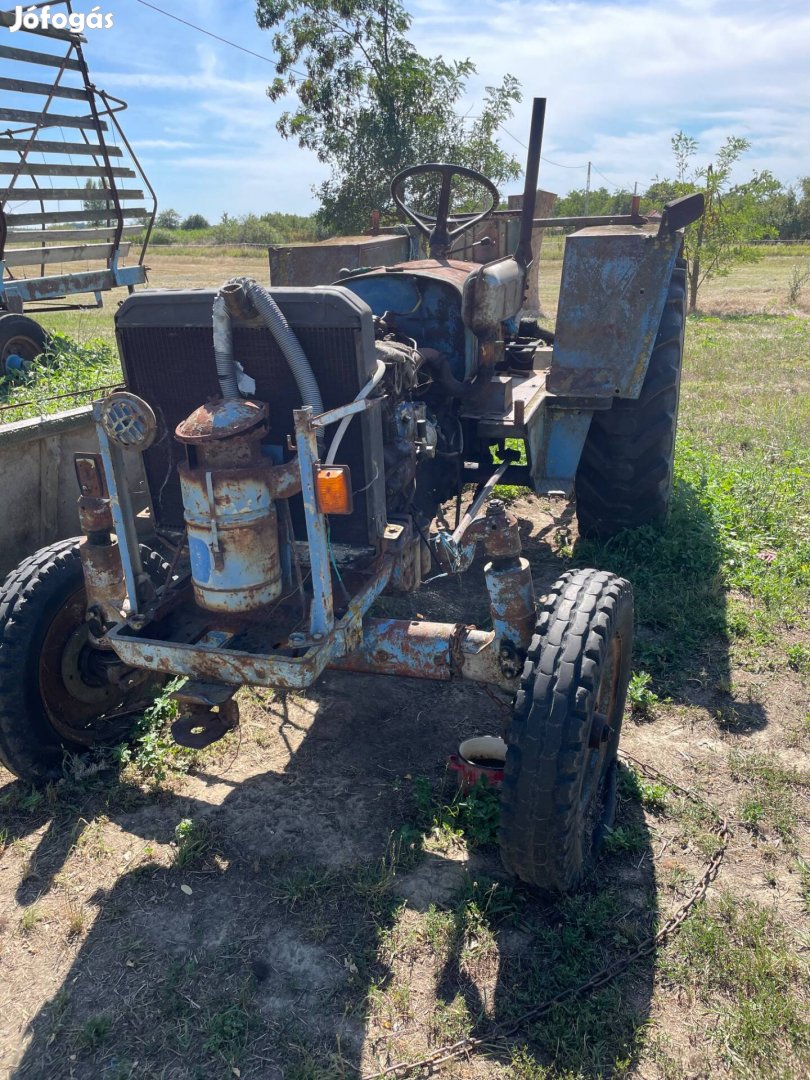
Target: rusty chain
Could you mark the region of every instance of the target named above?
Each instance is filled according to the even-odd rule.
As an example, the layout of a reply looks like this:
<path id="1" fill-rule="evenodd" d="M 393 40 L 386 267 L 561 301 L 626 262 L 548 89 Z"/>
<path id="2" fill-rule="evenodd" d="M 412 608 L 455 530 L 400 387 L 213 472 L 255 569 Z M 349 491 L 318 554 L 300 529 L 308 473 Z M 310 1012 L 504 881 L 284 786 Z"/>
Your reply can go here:
<path id="1" fill-rule="evenodd" d="M 487 1036 L 470 1036 L 440 1047 L 419 1060 L 393 1064 L 378 1072 L 362 1074 L 361 1080 L 382 1080 L 386 1078 L 405 1078 L 418 1070 L 431 1069 L 475 1049 L 488 1048 L 506 1040 L 529 1022 L 539 1020 L 562 1002 L 599 989 L 622 974 L 638 961 L 656 950 L 675 934 L 695 906 L 704 899 L 710 885 L 717 875 L 726 853 L 730 835 L 729 825 L 716 808 L 701 796 L 681 785 L 655 768 L 640 761 L 624 751 L 619 751 L 621 757 L 631 762 L 649 778 L 663 781 L 674 791 L 711 812 L 715 820 L 715 832 L 718 844 L 689 896 L 658 931 L 632 951 L 606 965 L 585 982 L 576 987 L 566 989 L 507 1023 L 498 1024 Z"/>

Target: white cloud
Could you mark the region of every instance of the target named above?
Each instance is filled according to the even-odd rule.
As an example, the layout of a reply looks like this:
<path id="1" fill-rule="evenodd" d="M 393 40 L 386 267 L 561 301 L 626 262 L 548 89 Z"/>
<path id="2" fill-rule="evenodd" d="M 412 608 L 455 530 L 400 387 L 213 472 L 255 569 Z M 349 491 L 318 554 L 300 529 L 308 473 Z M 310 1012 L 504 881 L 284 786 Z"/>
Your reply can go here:
<path id="1" fill-rule="evenodd" d="M 458 19 L 458 6 L 448 0 L 429 0 L 418 8 L 411 31 L 421 51 L 457 58 L 470 56 L 480 72 L 470 89 L 479 101 L 484 86 L 498 82 L 507 71 L 521 79 L 526 97 L 508 128 L 525 142 L 529 124 L 530 98 L 535 94 L 549 97 L 544 152 L 549 159 L 577 163 L 592 160 L 604 173 L 625 181 L 671 171 L 670 135 L 682 128 L 699 137 L 704 152 L 711 153 L 728 133 L 742 134 L 753 144 L 745 166 L 770 167 L 785 181 L 810 172 L 810 148 L 806 135 L 810 113 L 810 82 L 807 75 L 807 44 L 810 39 L 810 9 L 797 3 L 732 2 L 728 0 L 648 0 L 627 4 L 573 0 L 541 3 L 497 0 L 477 4 L 467 20 Z M 571 186 L 571 174 L 544 165 L 542 182 L 561 191 Z M 507 137 L 502 143 L 520 155 Z"/>
<path id="2" fill-rule="evenodd" d="M 585 168 L 562 169 L 548 162 L 584 166 L 588 160 L 614 183 L 646 185 L 653 176 L 672 173 L 670 138 L 680 128 L 699 138 L 702 156 L 709 157 L 729 134 L 745 135 L 753 146 L 741 165 L 741 175 L 766 167 L 786 182 L 810 173 L 810 81 L 807 74 L 810 9 L 796 0 L 510 0 L 404 0 L 414 17 L 409 35 L 423 54 L 473 59 L 479 69 L 460 110 L 479 107 L 484 90 L 510 72 L 521 80 L 526 98 L 506 127 L 522 143 L 527 139 L 532 95 L 543 94 L 549 98 L 540 184 L 560 193 L 584 184 Z M 94 80 L 131 101 L 121 123 L 135 146 L 150 153 L 149 173 L 163 203 L 216 218 L 225 208 L 231 213 L 274 209 L 304 212 L 315 208 L 310 191 L 327 173 L 313 155 L 280 138 L 274 127 L 279 114 L 296 101 L 270 102 L 265 92 L 273 67 L 137 5 L 121 5 L 114 32 L 95 37 L 87 52 Z M 257 31 L 252 4 L 235 5 L 224 0 L 175 0 L 170 11 L 259 53 L 272 56 L 272 35 Z M 522 159 L 526 152 L 504 133 L 501 144 Z"/>

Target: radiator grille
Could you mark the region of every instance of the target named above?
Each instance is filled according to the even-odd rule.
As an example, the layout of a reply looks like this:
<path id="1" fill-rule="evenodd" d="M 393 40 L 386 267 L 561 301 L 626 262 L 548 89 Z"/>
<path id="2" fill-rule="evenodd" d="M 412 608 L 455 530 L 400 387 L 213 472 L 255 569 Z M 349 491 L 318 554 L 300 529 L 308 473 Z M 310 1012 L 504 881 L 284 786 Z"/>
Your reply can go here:
<path id="1" fill-rule="evenodd" d="M 176 465 L 185 458 L 184 448 L 174 439 L 175 426 L 200 404 L 219 395 L 211 326 L 118 325 L 118 337 L 127 387 L 147 400 L 162 422 L 163 435 L 143 456 L 156 525 L 180 529 L 183 524 L 183 511 Z M 287 436 L 293 436 L 292 410 L 301 406 L 300 394 L 285 358 L 267 328 L 233 326 L 234 356 L 256 382 L 256 397 L 269 403 L 270 428 L 266 443 L 287 448 Z M 361 386 L 358 364 L 359 332 L 349 327 L 293 326 L 316 375 L 326 410 L 352 401 Z M 341 445 L 339 461 L 350 466 L 355 493 L 353 515 L 331 518 L 331 535 L 336 542 L 365 546 L 369 541 L 366 468 L 363 440 L 370 427 L 366 419 L 352 422 Z M 304 539 L 303 510 L 299 496 L 290 501 L 296 535 Z"/>

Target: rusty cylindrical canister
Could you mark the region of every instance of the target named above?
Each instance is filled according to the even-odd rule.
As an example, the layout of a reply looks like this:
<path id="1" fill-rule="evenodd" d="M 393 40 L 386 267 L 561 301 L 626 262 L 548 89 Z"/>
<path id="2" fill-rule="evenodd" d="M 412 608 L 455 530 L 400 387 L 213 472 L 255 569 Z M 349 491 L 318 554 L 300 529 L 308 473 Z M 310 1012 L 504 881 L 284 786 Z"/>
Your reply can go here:
<path id="1" fill-rule="evenodd" d="M 198 604 L 207 610 L 222 612 L 241 612 L 260 608 L 278 597 L 282 589 L 278 537 L 278 522 L 276 509 L 260 470 L 241 469 L 225 470 L 208 470 L 181 465 L 179 470 L 194 592 Z"/>
<path id="2" fill-rule="evenodd" d="M 197 604 L 209 611 L 235 613 L 257 610 L 278 598 L 282 590 L 277 514 L 259 444 L 264 434 L 267 408 L 264 403 L 244 400 L 207 403 L 179 425 L 176 432 L 178 439 L 190 447 L 189 462 L 178 466 L 187 531 L 193 587 Z"/>

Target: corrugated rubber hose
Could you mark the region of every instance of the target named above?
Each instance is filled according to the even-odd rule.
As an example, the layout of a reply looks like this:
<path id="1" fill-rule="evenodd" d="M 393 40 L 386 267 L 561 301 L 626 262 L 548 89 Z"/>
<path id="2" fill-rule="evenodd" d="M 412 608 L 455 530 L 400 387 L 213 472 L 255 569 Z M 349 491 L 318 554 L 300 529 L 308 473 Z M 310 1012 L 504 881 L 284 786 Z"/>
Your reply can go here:
<path id="1" fill-rule="evenodd" d="M 320 390 L 308 359 L 298 339 L 278 306 L 266 289 L 254 281 L 248 279 L 243 281 L 246 293 L 283 352 L 300 391 L 303 405 L 311 406 L 315 415 L 324 412 Z"/>

